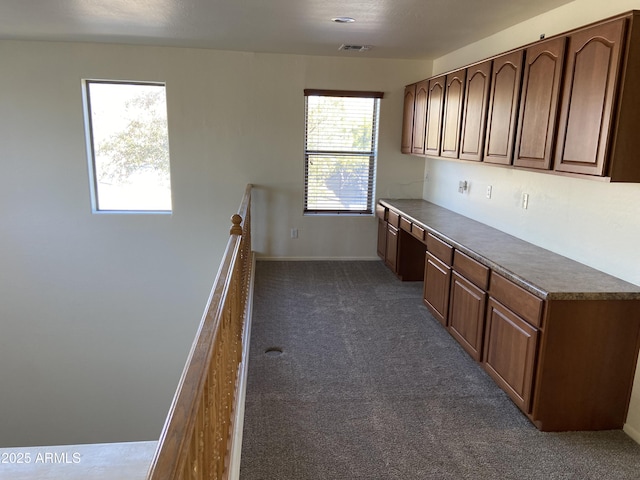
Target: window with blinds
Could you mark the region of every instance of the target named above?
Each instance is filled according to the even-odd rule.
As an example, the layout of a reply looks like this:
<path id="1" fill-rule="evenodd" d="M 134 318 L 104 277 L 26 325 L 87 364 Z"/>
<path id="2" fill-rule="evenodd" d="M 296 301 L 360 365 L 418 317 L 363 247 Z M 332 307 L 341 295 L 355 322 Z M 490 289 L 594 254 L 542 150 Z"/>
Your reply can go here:
<path id="1" fill-rule="evenodd" d="M 377 153 L 379 103 L 383 93 L 375 92 L 358 92 L 305 90 L 306 127 L 305 132 L 305 177 L 304 214 L 373 214 L 373 207 L 376 157 Z"/>

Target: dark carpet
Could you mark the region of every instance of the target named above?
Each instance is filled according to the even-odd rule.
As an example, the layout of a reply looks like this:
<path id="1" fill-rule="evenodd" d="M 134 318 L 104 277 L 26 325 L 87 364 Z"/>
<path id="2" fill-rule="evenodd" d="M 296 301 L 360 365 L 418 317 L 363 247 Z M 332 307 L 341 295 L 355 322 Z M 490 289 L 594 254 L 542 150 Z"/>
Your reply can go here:
<path id="1" fill-rule="evenodd" d="M 640 479 L 640 447 L 621 431 L 552 433 L 540 433 L 483 371 L 428 312 L 421 301 L 422 282 L 401 282 L 380 262 L 257 262 L 252 332 L 241 467 L 241 480 L 303 479 L 581 479 Z"/>

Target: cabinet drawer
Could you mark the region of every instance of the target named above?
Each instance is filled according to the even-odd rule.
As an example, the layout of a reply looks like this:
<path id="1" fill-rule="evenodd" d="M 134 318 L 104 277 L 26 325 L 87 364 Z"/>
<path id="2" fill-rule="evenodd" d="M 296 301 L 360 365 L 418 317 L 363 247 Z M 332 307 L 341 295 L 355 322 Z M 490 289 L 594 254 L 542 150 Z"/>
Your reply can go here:
<path id="1" fill-rule="evenodd" d="M 427 246 L 427 250 L 433 255 L 449 266 L 453 265 L 452 264 L 453 252 L 453 248 L 433 235 L 429 233 L 426 240 Z"/>
<path id="2" fill-rule="evenodd" d="M 423 242 L 424 242 L 425 238 L 425 230 L 421 227 L 415 224 L 411 224 L 411 234 L 419 240 Z"/>
<path id="3" fill-rule="evenodd" d="M 389 224 L 395 226 L 393 227 L 399 228 L 400 224 L 400 215 L 396 212 L 390 209 L 389 208 L 387 216 L 387 220 Z"/>
<path id="4" fill-rule="evenodd" d="M 382 220 L 386 220 L 386 218 L 387 208 L 380 204 L 376 204 L 376 216 Z"/>
<path id="5" fill-rule="evenodd" d="M 400 228 L 405 231 L 410 233 L 411 231 L 411 225 L 412 225 L 410 221 L 403 217 L 400 217 Z"/>
<path id="6" fill-rule="evenodd" d="M 541 327 L 541 321 L 543 304 L 543 300 L 531 294 L 495 272 L 491 272 L 490 281 L 490 287 L 489 291 L 490 295 L 509 308 L 515 313 L 534 326 Z"/>
<path id="7" fill-rule="evenodd" d="M 454 269 L 464 277 L 485 291 L 489 283 L 489 279 L 490 269 L 455 249 L 454 254 L 453 265 Z"/>

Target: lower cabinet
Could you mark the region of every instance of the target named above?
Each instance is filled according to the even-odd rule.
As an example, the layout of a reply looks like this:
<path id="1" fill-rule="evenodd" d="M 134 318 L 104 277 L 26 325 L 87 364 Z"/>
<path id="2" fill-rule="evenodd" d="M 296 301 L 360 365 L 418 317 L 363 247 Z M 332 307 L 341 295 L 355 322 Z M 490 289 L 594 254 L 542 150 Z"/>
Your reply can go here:
<path id="1" fill-rule="evenodd" d="M 454 248 L 431 233 L 428 233 L 425 238 L 427 249 L 427 253 L 425 258 L 424 275 L 424 288 L 423 293 L 424 303 L 434 316 L 446 328 L 448 321 L 449 295 L 450 291 L 451 276 Z"/>
<path id="2" fill-rule="evenodd" d="M 399 230 L 399 220 L 400 218 L 398 214 L 378 204 L 376 207 L 376 215 L 378 219 L 377 248 L 377 254 L 394 273 L 398 274 L 398 258 L 399 254 L 398 250 L 399 246 L 398 238 Z"/>
<path id="3" fill-rule="evenodd" d="M 604 430 L 621 429 L 626 419 L 640 345 L 640 311 L 638 300 L 621 298 L 611 294 L 583 297 L 579 294 L 560 292 L 542 292 L 526 279 L 514 276 L 507 270 L 439 233 L 409 214 L 389 208 L 377 208 L 378 224 L 378 253 L 401 280 L 424 280 L 423 302 L 433 315 L 506 393 L 537 428 L 543 431 Z"/>
<path id="4" fill-rule="evenodd" d="M 537 359 L 538 342 L 541 333 L 539 329 L 542 323 L 543 300 L 531 294 L 504 277 L 493 272 L 490 276 L 489 297 L 487 308 L 483 362 L 483 366 L 489 374 L 511 397 L 514 402 L 527 414 L 531 413 L 533 385 Z"/>
<path id="5" fill-rule="evenodd" d="M 509 309 L 490 296 L 488 303 L 486 326 L 486 337 L 483 361 L 485 369 L 496 382 L 500 386 L 507 392 L 515 403 L 526 413 L 530 412 L 538 335 L 538 331 Z"/>
<path id="6" fill-rule="evenodd" d="M 449 332 L 476 361 L 481 361 L 484 336 L 485 312 L 490 269 L 457 250 L 454 250 L 449 312 Z"/>
<path id="7" fill-rule="evenodd" d="M 387 222 L 383 219 L 378 218 L 378 226 L 377 249 L 377 253 L 380 258 L 384 261 L 386 256 L 386 246 L 387 226 Z"/>
<path id="8" fill-rule="evenodd" d="M 380 258 L 385 262 L 386 252 L 386 246 L 387 224 L 387 215 L 388 209 L 380 204 L 378 203 L 375 210 L 378 221 L 377 238 L 377 253 Z"/>
<path id="9" fill-rule="evenodd" d="M 398 257 L 398 235 L 399 229 L 389 223 L 387 226 L 385 246 L 385 262 L 394 273 L 398 274 L 398 265 L 397 261 Z"/>
<path id="10" fill-rule="evenodd" d="M 445 326 L 447 325 L 447 319 L 451 274 L 451 268 L 427 251 L 425 261 L 424 288 L 424 302 L 437 320 Z"/>
<path id="11" fill-rule="evenodd" d="M 424 260 L 426 247 L 422 239 L 425 231 L 419 227 L 414 228 L 413 224 L 400 216 L 398 212 L 389 209 L 381 208 L 379 204 L 376 208 L 376 215 L 378 219 L 378 232 L 377 251 L 378 255 L 393 272 L 403 281 L 422 281 L 424 273 Z"/>
<path id="12" fill-rule="evenodd" d="M 458 273 L 454 271 L 452 275 L 450 298 L 449 319 L 449 332 L 461 345 L 474 360 L 481 361 L 484 329 L 486 298 L 486 293 Z"/>

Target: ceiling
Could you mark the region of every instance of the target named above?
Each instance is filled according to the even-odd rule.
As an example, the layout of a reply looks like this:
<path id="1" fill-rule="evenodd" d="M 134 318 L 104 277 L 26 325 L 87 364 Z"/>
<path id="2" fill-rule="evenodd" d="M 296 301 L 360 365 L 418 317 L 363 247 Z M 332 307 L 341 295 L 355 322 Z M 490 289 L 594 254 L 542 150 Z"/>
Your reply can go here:
<path id="1" fill-rule="evenodd" d="M 226 50 L 332 56 L 338 55 L 382 58 L 432 59 L 534 16 L 570 2 L 569 0 L 215 0 L 0 0 L 0 39 L 17 39 L 59 41 L 82 41 L 206 48 Z M 371 49 L 365 52 L 337 50 L 341 44 L 370 45 Z M 351 16 L 357 21 L 349 24 L 332 23 L 331 19 L 338 16 Z"/>

